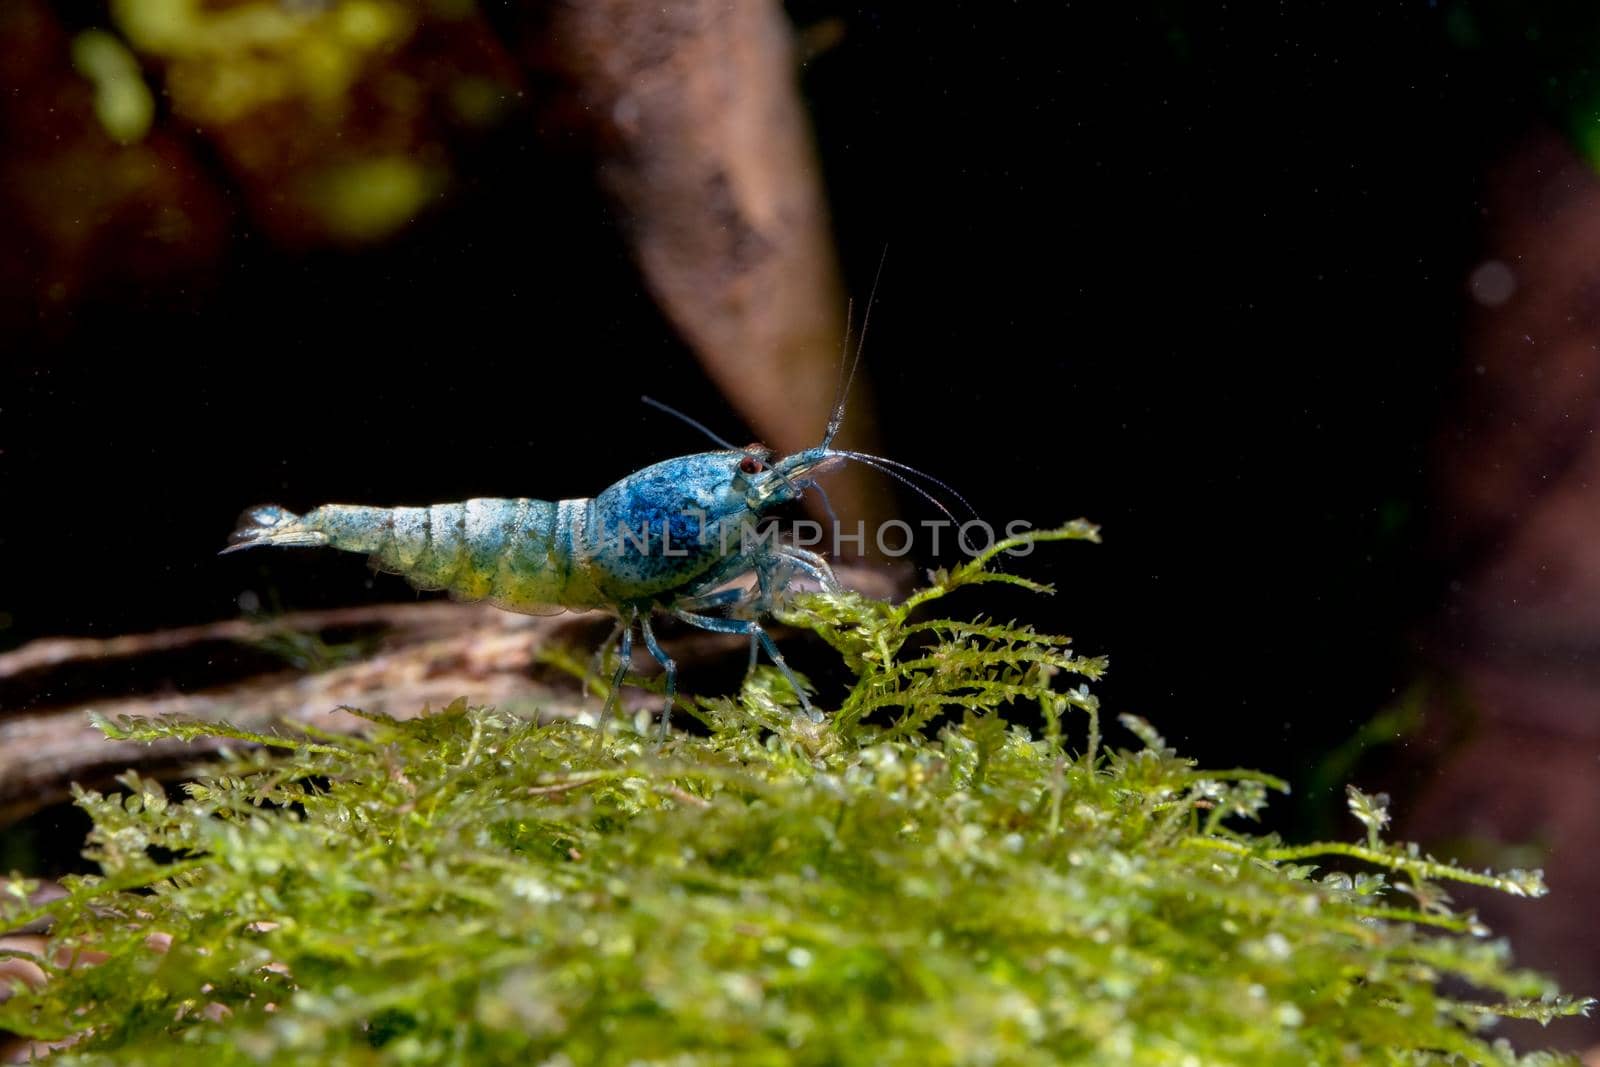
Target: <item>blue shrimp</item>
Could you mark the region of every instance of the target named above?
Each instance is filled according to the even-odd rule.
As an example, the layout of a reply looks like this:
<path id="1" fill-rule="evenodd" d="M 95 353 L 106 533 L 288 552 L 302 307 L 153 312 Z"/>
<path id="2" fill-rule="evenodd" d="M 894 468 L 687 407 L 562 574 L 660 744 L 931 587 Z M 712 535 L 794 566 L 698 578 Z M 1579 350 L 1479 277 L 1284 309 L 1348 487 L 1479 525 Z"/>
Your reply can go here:
<path id="1" fill-rule="evenodd" d="M 620 659 L 598 725 L 601 735 L 631 661 L 634 629 L 664 672 L 665 694 L 660 733 L 665 738 L 676 693 L 677 667 L 658 642 L 651 619 L 659 611 L 703 630 L 749 636 L 753 661 L 758 643 L 785 677 L 813 722 L 822 719 L 760 620 L 794 578 L 803 574 L 830 591 L 839 587 L 828 562 L 815 552 L 754 533 L 758 520 L 816 486 L 815 478 L 847 461 L 862 463 L 905 483 L 951 515 L 941 503 L 898 471 L 921 473 L 889 459 L 831 447 L 842 423 L 849 382 L 844 382 L 820 444 L 780 458 L 760 443 L 736 448 L 691 419 L 656 403 L 712 437 L 724 448 L 667 459 L 630 474 L 589 500 L 485 499 L 422 507 L 388 508 L 331 504 L 298 515 L 274 504 L 248 510 L 223 553 L 259 546 L 325 546 L 368 554 L 375 569 L 402 575 L 419 590 L 447 590 L 455 599 L 489 602 L 508 611 L 537 615 L 591 609 L 619 617 Z M 729 585 L 753 575 L 756 580 L 747 589 Z"/>

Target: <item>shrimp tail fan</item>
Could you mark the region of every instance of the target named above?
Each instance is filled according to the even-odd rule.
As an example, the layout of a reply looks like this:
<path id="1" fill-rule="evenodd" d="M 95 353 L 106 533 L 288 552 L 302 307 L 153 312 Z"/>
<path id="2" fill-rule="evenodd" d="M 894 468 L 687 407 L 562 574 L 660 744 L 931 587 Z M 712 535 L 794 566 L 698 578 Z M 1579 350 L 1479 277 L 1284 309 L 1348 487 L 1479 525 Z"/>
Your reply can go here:
<path id="1" fill-rule="evenodd" d="M 264 545 L 287 547 L 318 546 L 328 544 L 328 535 L 304 525 L 300 516 L 280 506 L 269 504 L 250 508 L 240 517 L 237 528 L 229 537 L 229 544 L 219 554 L 225 554 L 248 548 Z"/>

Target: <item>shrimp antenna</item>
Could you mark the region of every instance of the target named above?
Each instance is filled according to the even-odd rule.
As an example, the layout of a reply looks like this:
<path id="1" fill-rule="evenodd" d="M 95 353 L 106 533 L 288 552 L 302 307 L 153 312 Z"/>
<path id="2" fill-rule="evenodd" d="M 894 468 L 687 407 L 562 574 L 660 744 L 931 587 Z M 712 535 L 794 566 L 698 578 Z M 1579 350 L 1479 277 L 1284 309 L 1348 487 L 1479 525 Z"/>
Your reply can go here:
<path id="1" fill-rule="evenodd" d="M 851 361 L 849 373 L 838 393 L 835 406 L 829 419 L 822 444 L 825 449 L 829 446 L 842 425 L 848 395 L 861 360 L 870 321 L 870 314 L 876 302 L 887 253 L 887 244 L 881 254 L 863 317 L 863 322 L 854 357 Z M 849 333 L 847 320 L 846 349 L 848 354 Z"/>
<path id="2" fill-rule="evenodd" d="M 847 457 L 884 474 L 903 484 L 932 504 L 955 525 L 960 526 L 954 515 L 945 504 L 911 479 L 889 467 L 879 464 L 874 458 L 859 453 L 835 452 L 833 454 Z"/>
<path id="3" fill-rule="evenodd" d="M 830 418 L 841 410 L 846 388 L 845 376 L 850 357 L 853 321 L 854 298 L 847 298 L 847 305 L 844 335 L 837 369 L 835 394 L 830 412 Z"/>
<path id="4" fill-rule="evenodd" d="M 813 481 L 808 487 L 817 493 L 821 499 L 825 511 L 830 522 L 831 528 L 839 529 L 839 521 L 827 493 L 819 483 Z"/>
<path id="5" fill-rule="evenodd" d="M 640 399 L 645 404 L 673 416 L 699 431 L 712 441 L 731 451 L 740 451 L 739 447 L 716 434 L 701 422 L 674 408 L 647 395 L 642 395 Z"/>
<path id="6" fill-rule="evenodd" d="M 907 464 L 884 457 L 846 450 L 833 450 L 834 454 L 871 464 L 882 465 L 920 477 L 954 498 L 969 513 L 976 519 L 980 518 L 979 513 L 957 490 L 936 477 Z"/>

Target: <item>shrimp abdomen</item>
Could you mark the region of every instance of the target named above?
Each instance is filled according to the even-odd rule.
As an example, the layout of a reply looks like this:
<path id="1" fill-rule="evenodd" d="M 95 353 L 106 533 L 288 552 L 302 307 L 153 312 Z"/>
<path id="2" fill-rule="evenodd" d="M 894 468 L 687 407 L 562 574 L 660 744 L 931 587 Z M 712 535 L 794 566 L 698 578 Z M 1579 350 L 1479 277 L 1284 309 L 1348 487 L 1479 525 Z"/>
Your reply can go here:
<path id="1" fill-rule="evenodd" d="M 588 501 L 549 502 L 522 498 L 479 498 L 463 502 L 422 507 L 381 508 L 349 505 L 325 505 L 300 516 L 270 504 L 248 511 L 226 552 L 257 545 L 301 546 L 327 545 L 343 550 L 367 553 L 375 569 L 400 575 L 420 590 L 445 590 L 461 601 L 489 600 L 501 608 L 527 614 L 550 614 L 568 607 L 589 607 L 599 603 L 585 568 L 571 558 L 575 538 L 562 532 Z"/>
<path id="2" fill-rule="evenodd" d="M 571 598 L 551 560 L 552 548 L 557 542 L 556 503 L 527 499 L 476 498 L 468 501 L 421 508 L 393 508 L 383 525 L 383 536 L 375 546 L 364 543 L 351 547 L 369 552 L 375 568 L 402 575 L 419 589 L 444 589 L 460 600 L 492 600 L 497 606 L 526 613 L 541 613 L 571 604 Z"/>

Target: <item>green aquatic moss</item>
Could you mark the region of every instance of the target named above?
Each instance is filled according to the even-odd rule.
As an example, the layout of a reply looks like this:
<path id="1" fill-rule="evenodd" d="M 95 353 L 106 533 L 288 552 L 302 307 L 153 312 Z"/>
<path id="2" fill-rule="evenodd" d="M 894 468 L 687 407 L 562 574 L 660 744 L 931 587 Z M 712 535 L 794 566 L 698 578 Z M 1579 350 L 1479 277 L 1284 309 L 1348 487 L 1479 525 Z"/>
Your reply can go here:
<path id="1" fill-rule="evenodd" d="M 1554 1062 L 1540 1053 L 1520 1059 L 1487 1029 L 1503 1016 L 1545 1018 L 1587 1010 L 1541 977 L 1509 968 L 1507 949 L 1449 903 L 1444 884 L 1464 881 L 1527 896 L 1545 892 L 1537 872 L 1481 873 L 1452 867 L 1385 838 L 1383 799 L 1350 791 L 1359 840 L 1294 846 L 1250 829 L 1278 780 L 1253 771 L 1204 771 L 1176 754 L 1146 722 L 1124 717 L 1125 740 L 1101 739 L 1093 682 L 1105 664 L 1024 625 L 928 619 L 930 604 L 967 585 L 1031 582 L 991 568 L 1007 542 L 896 606 L 852 596 L 800 598 L 785 615 L 836 647 L 857 678 L 846 700 L 822 725 L 797 714 L 780 675 L 758 669 L 738 698 L 682 702 L 706 727 L 656 747 L 647 723 L 619 724 L 598 752 L 587 724 L 537 723 L 462 703 L 409 722 L 373 716 L 370 736 L 254 735 L 209 723 L 127 720 L 102 726 L 116 738 L 231 737 L 247 742 L 171 801 L 163 787 L 129 774 L 119 795 L 78 794 L 94 825 L 87 847 L 103 874 L 68 880 L 68 897 L 31 909 L 20 877 L 0 896 L 3 925 L 51 918 L 52 947 L 33 959 L 49 979 L 0 1005 L 0 1026 L 45 1040 L 78 1039 L 61 1063 L 954 1064 L 1375 1064 Z M 1081 522 L 1026 541 L 1095 537 Z"/>

